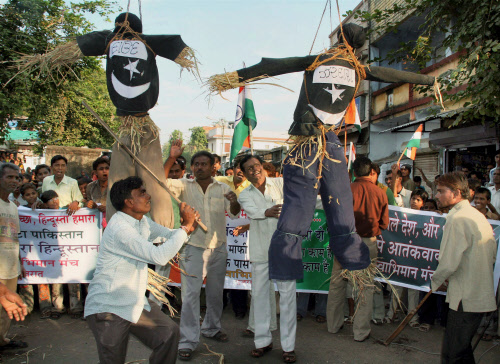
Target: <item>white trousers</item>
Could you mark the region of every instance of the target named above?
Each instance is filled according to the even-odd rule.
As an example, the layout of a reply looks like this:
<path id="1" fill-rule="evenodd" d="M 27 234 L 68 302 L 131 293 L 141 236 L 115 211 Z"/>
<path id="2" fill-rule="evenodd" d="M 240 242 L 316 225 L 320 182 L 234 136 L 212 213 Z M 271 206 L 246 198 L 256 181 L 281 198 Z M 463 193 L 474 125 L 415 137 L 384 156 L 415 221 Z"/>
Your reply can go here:
<path id="1" fill-rule="evenodd" d="M 261 348 L 272 344 L 271 323 L 271 309 L 270 298 L 275 299 L 272 295 L 269 286 L 272 282 L 269 278 L 269 266 L 267 262 L 263 263 L 258 263 L 252 262 L 252 299 L 255 309 L 253 311 L 255 323 L 255 336 L 254 340 L 256 348 Z M 277 280 L 276 282 L 280 296 L 280 335 L 282 351 L 293 351 L 295 346 L 296 330 L 297 323 L 296 318 L 296 280 Z"/>
<path id="2" fill-rule="evenodd" d="M 269 302 L 271 309 L 270 326 L 270 330 L 273 331 L 277 330 L 277 319 L 275 290 L 274 283 L 269 279 Z M 255 300 L 253 299 L 253 295 L 251 295 L 251 302 L 250 306 L 249 315 L 248 325 L 247 329 L 255 333 L 255 320 L 254 316 L 255 306 Z M 257 306 L 259 310 L 261 306 Z"/>

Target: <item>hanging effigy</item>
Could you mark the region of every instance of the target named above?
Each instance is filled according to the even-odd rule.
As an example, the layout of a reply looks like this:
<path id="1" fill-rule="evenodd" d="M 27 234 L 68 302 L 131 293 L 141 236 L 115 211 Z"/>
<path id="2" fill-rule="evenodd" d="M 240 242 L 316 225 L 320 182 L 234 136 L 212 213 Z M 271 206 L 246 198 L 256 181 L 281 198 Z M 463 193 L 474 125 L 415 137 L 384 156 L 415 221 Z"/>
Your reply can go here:
<path id="1" fill-rule="evenodd" d="M 272 238 L 269 253 L 269 270 L 271 279 L 289 280 L 303 278 L 302 253 L 302 240 L 307 234 L 314 212 L 316 197 L 319 190 L 326 215 L 330 240 L 330 247 L 349 278 L 359 285 L 369 281 L 377 268 L 370 261 L 368 249 L 355 230 L 352 195 L 344 154 L 344 148 L 338 136 L 346 110 L 355 96 L 362 80 L 386 82 L 406 82 L 414 84 L 434 85 L 435 77 L 380 67 L 366 67 L 360 64 L 353 51 L 363 46 L 366 38 L 363 27 L 353 24 L 346 24 L 338 33 L 339 44 L 318 55 L 275 59 L 265 58 L 254 66 L 210 77 L 208 86 L 212 94 L 220 94 L 224 91 L 242 86 L 268 77 L 295 72 L 304 71 L 304 78 L 289 133 L 294 144 L 283 163 L 284 191 L 284 201 L 277 229 Z M 354 275 L 350 271 L 358 271 Z"/>

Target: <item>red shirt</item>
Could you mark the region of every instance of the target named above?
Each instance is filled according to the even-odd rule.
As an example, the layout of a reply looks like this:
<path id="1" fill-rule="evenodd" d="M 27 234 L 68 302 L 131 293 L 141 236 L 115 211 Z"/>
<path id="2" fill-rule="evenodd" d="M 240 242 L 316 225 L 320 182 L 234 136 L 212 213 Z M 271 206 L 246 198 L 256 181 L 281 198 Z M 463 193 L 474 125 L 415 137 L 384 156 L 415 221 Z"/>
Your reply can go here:
<path id="1" fill-rule="evenodd" d="M 353 201 L 355 221 L 356 230 L 361 237 L 373 237 L 381 234 L 381 230 L 385 230 L 388 226 L 389 220 L 388 200 L 386 195 L 383 190 L 370 181 L 368 177 L 358 177 L 351 185 L 353 197 Z"/>

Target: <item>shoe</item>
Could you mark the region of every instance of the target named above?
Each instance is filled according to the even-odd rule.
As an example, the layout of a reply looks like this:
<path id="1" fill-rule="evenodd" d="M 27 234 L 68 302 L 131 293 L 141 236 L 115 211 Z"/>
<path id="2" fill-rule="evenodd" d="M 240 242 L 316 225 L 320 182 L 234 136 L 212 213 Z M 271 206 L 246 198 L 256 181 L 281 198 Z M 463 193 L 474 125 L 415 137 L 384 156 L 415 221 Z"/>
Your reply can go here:
<path id="1" fill-rule="evenodd" d="M 382 325 L 384 322 L 384 320 L 382 319 L 373 319 L 371 320 L 373 324 L 378 325 Z"/>
<path id="2" fill-rule="evenodd" d="M 178 352 L 178 358 L 181 360 L 186 361 L 190 361 L 192 357 L 192 354 L 193 350 L 189 349 L 179 349 Z"/>
<path id="3" fill-rule="evenodd" d="M 369 333 L 366 337 L 360 340 L 353 339 L 355 340 L 353 341 L 359 342 L 363 342 L 370 338 L 370 334 Z"/>

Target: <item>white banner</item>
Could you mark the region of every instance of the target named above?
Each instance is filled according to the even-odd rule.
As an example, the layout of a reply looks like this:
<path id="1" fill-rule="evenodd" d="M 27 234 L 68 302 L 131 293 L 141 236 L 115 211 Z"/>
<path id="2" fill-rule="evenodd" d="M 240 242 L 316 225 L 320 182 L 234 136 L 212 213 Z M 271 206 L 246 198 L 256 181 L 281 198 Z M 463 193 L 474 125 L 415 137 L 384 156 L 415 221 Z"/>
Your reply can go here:
<path id="1" fill-rule="evenodd" d="M 26 277 L 19 283 L 24 284 L 69 283 L 89 283 L 92 279 L 95 268 L 102 233 L 101 226 L 101 213 L 94 209 L 81 208 L 73 216 L 68 216 L 65 210 L 48 210 L 40 209 L 34 211 L 28 208 L 19 207 L 20 227 L 19 239 L 21 260 L 26 271 Z"/>
<path id="2" fill-rule="evenodd" d="M 237 226 L 249 224 L 250 220 L 243 210 L 238 219 L 231 220 L 227 215 L 226 218 L 226 230 L 228 255 L 226 267 L 226 274 L 224 288 L 227 289 L 242 289 L 251 290 L 251 264 L 249 260 L 249 252 L 248 248 L 249 236 L 250 230 L 238 236 L 234 236 L 234 230 Z"/>

